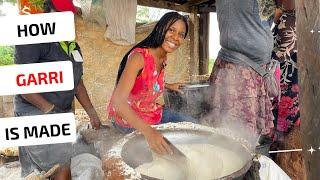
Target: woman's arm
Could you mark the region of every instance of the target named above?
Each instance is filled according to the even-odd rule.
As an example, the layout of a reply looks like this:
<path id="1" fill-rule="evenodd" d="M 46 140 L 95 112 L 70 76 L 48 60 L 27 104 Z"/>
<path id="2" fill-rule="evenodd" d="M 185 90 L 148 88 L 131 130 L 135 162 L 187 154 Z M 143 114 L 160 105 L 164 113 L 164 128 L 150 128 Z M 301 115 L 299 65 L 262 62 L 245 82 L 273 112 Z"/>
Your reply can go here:
<path id="1" fill-rule="evenodd" d="M 278 24 L 282 13 L 282 10 L 278 8 L 275 9 L 274 23 Z"/>
<path id="2" fill-rule="evenodd" d="M 153 128 L 136 114 L 128 104 L 128 98 L 131 91 L 134 85 L 137 76 L 139 72 L 144 66 L 144 61 L 143 57 L 140 53 L 136 53 L 129 57 L 124 70 L 116 87 L 113 97 L 113 105 L 118 115 L 119 115 L 124 119 L 134 128 L 140 132 L 144 135 L 151 149 L 160 154 L 165 154 L 172 152 L 169 146 L 164 140 L 162 134 Z"/>
<path id="3" fill-rule="evenodd" d="M 181 89 L 182 86 L 183 88 L 184 84 L 180 83 L 172 83 L 168 84 L 170 83 L 165 83 L 165 88 L 170 90 L 178 92 L 182 94 L 184 94 L 184 93 Z"/>
<path id="4" fill-rule="evenodd" d="M 100 129 L 100 127 L 101 123 L 97 113 L 92 104 L 89 97 L 85 86 L 82 80 L 80 80 L 80 81 L 76 88 L 76 97 L 79 102 L 85 110 L 87 113 L 90 119 L 90 122 L 93 128 L 96 129 Z"/>

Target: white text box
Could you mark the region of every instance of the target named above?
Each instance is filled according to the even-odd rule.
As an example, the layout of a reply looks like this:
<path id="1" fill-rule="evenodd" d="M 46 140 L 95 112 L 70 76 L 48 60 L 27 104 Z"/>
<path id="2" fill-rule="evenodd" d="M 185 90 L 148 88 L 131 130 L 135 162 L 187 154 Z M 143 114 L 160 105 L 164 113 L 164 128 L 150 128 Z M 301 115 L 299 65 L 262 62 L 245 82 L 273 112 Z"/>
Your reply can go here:
<path id="1" fill-rule="evenodd" d="M 73 66 L 71 61 L 59 61 L 55 62 L 39 63 L 28 64 L 14 65 L 4 66 L 0 66 L 0 95 L 5 95 L 24 94 L 35 93 L 48 92 L 61 91 L 72 90 L 74 87 Z"/>
<path id="2" fill-rule="evenodd" d="M 75 118 L 73 113 L 62 113 L 60 114 L 52 114 L 44 115 L 28 116 L 5 118 L 1 118 L 0 121 L 1 124 L 0 129 L 0 147 L 26 146 L 33 145 L 52 144 L 59 143 L 76 142 L 76 131 Z"/>
<path id="3" fill-rule="evenodd" d="M 31 44 L 51 42 L 68 41 L 73 41 L 75 38 L 75 33 L 74 14 L 71 12 L 56 12 L 52 13 L 47 13 L 26 15 L 8 16 L 0 17 L 0 24 L 4 25 L 0 29 L 0 45 L 14 45 Z"/>

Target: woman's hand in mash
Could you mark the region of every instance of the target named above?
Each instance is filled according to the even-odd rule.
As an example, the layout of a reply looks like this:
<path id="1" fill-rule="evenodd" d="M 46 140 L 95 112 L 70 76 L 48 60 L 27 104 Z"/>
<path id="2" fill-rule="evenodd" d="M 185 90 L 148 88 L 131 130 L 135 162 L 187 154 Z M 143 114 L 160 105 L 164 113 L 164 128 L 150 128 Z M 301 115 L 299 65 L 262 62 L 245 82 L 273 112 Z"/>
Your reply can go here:
<path id="1" fill-rule="evenodd" d="M 151 127 L 148 131 L 148 132 L 144 134 L 145 137 L 148 143 L 150 148 L 158 154 L 164 155 L 167 154 L 172 154 L 172 151 L 170 147 L 166 142 L 163 137 L 163 136 L 160 132 L 155 129 Z"/>
<path id="2" fill-rule="evenodd" d="M 184 88 L 184 84 L 180 83 L 171 83 L 173 84 L 166 83 L 165 85 L 165 89 L 166 88 L 170 90 L 175 91 L 181 94 L 185 94 L 184 93 L 181 89 L 183 86 Z"/>

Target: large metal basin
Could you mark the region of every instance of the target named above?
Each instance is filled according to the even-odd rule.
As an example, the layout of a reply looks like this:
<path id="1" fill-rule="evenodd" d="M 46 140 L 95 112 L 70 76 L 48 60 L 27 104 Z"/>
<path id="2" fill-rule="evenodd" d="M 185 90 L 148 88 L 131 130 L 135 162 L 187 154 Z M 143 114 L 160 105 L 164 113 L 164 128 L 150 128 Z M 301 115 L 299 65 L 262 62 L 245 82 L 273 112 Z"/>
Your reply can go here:
<path id="1" fill-rule="evenodd" d="M 221 179 L 242 179 L 243 175 L 247 172 L 251 165 L 252 159 L 251 152 L 249 152 L 248 148 L 239 142 L 231 138 L 224 135 L 214 133 L 204 130 L 181 129 L 167 130 L 163 129 L 159 131 L 161 131 L 164 135 L 166 137 L 175 144 L 202 144 L 204 143 L 222 147 L 232 151 L 236 153 L 241 158 L 243 163 L 238 169 L 238 170 L 226 176 L 218 178 Z M 152 161 L 152 155 L 147 143 L 144 138 L 141 134 L 137 134 L 129 139 L 123 146 L 121 153 L 122 160 L 128 165 L 133 168 L 135 168 L 140 165 Z M 157 179 L 142 174 L 143 179 Z M 214 162 L 212 162 L 212 166 L 214 169 Z"/>

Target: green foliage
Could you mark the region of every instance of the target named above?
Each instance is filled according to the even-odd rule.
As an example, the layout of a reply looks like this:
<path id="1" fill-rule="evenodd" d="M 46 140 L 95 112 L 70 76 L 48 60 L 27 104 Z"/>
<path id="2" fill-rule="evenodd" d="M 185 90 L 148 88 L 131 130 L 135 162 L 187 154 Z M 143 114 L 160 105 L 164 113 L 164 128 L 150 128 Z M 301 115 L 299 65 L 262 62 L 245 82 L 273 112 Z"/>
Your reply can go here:
<path id="1" fill-rule="evenodd" d="M 14 62 L 14 47 L 12 46 L 0 46 L 0 66 L 9 65 L 13 64 Z"/>
<path id="2" fill-rule="evenodd" d="M 139 24 L 151 23 L 157 21 L 166 13 L 170 11 L 170 10 L 165 9 L 157 8 L 142 6 L 137 6 L 136 22 Z"/>
<path id="3" fill-rule="evenodd" d="M 15 5 L 17 2 L 17 0 L 0 0 L 0 4 L 4 2 L 6 2 L 11 3 Z"/>
<path id="4" fill-rule="evenodd" d="M 209 59 L 208 71 L 209 73 L 210 74 L 214 65 L 215 59 Z"/>
<path id="5" fill-rule="evenodd" d="M 142 6 L 138 6 L 137 9 L 136 22 L 139 23 L 148 23 L 149 21 L 149 8 L 147 7 Z"/>
<path id="6" fill-rule="evenodd" d="M 39 10 L 43 10 L 44 8 L 44 0 L 29 0 L 29 1 L 32 7 L 33 6 L 35 9 Z"/>

